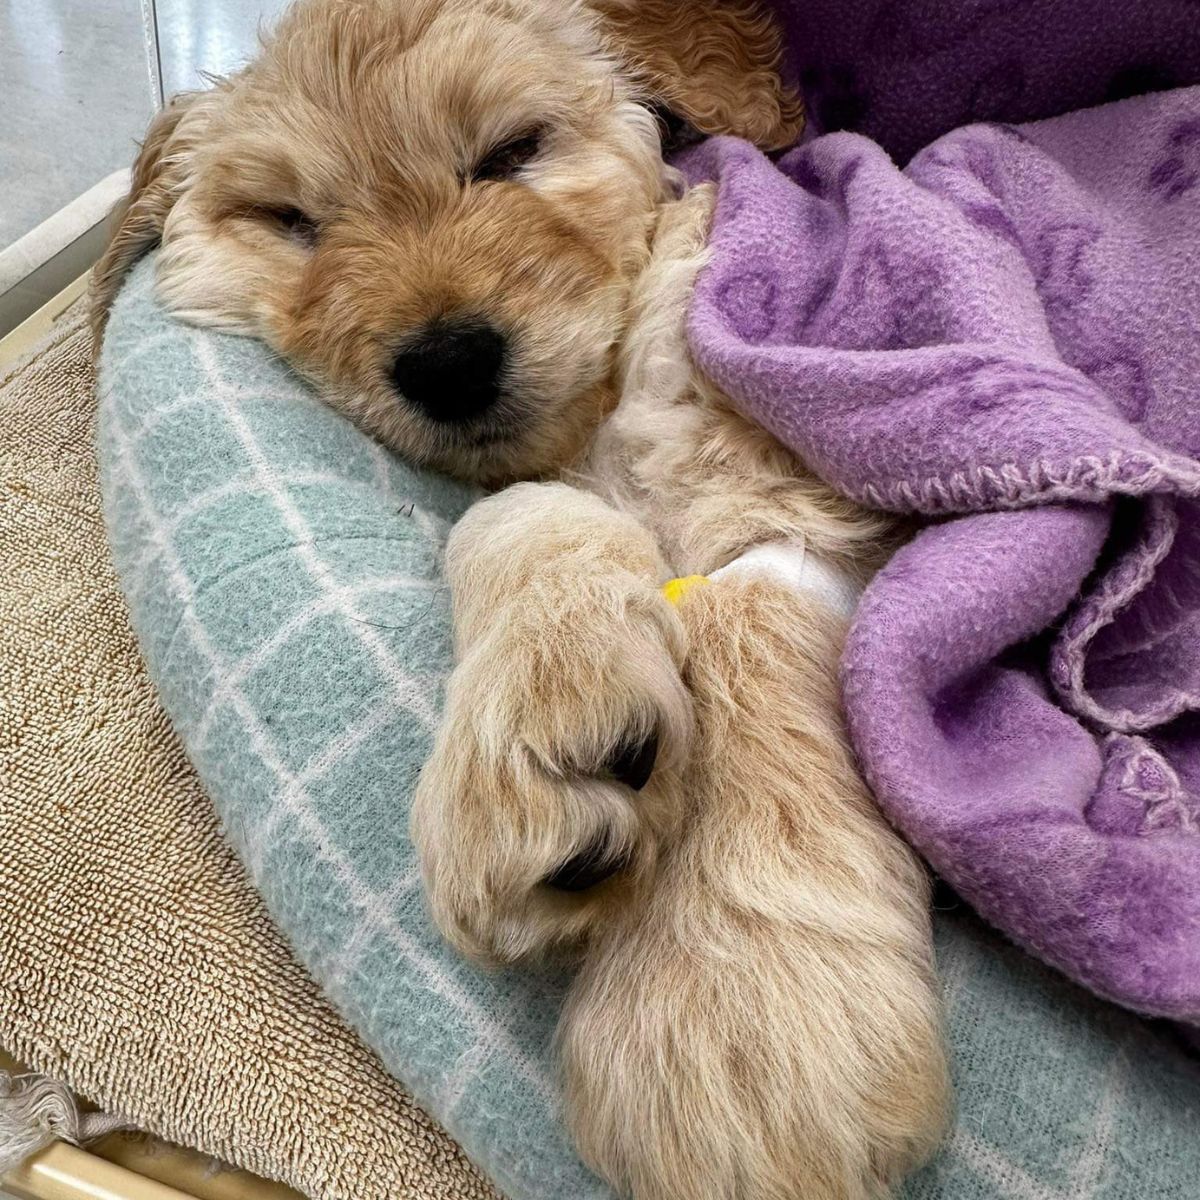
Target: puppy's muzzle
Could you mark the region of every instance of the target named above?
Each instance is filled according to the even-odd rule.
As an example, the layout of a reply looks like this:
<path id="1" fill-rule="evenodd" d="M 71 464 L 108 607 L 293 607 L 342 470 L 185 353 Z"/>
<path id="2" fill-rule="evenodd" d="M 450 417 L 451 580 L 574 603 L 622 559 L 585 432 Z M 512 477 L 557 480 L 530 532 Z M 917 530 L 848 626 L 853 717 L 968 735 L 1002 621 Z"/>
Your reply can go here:
<path id="1" fill-rule="evenodd" d="M 487 321 L 477 318 L 438 319 L 429 324 L 397 353 L 390 372 L 392 383 L 403 400 L 438 424 L 460 424 L 482 415 L 499 400 L 508 350 L 506 337 Z"/>

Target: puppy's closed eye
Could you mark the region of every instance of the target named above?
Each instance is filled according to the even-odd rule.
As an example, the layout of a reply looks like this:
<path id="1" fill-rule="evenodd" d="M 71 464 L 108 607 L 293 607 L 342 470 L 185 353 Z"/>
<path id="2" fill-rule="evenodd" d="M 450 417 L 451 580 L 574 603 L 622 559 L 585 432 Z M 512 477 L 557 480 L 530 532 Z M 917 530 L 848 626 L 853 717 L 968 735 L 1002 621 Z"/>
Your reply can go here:
<path id="1" fill-rule="evenodd" d="M 539 127 L 524 131 L 492 148 L 474 168 L 471 174 L 472 182 L 497 181 L 506 181 L 511 179 L 524 167 L 541 153 L 545 131 Z"/>
<path id="2" fill-rule="evenodd" d="M 250 214 L 261 220 L 271 223 L 298 243 L 307 247 L 313 247 L 318 240 L 320 231 L 318 222 L 297 207 L 257 207 Z"/>

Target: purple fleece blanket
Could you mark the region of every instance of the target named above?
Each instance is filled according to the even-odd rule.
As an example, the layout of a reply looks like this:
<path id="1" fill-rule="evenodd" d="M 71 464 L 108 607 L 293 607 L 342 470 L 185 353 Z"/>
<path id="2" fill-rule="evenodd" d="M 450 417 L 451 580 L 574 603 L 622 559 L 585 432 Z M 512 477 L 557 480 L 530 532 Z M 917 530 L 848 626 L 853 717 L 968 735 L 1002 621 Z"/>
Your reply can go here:
<path id="1" fill-rule="evenodd" d="M 855 746 L 880 801 L 899 827 L 969 902 L 1012 937 L 1101 994 L 1145 1012 L 1200 1021 L 1200 423 L 1200 88 L 1140 97 L 1026 126 L 974 125 L 946 135 L 899 170 L 877 144 L 851 132 L 824 135 L 773 163 L 743 142 L 719 138 L 695 150 L 688 171 L 720 181 L 712 264 L 700 278 L 690 324 L 697 359 L 741 406 L 844 492 L 874 506 L 935 518 L 869 587 L 845 654 L 845 695 Z"/>
<path id="2" fill-rule="evenodd" d="M 850 130 L 869 135 L 902 163 L 937 137 L 965 124 L 985 120 L 1032 121 L 1143 93 L 1200 84 L 1200 0 L 769 0 L 785 25 L 793 72 L 802 84 L 815 132 Z"/>

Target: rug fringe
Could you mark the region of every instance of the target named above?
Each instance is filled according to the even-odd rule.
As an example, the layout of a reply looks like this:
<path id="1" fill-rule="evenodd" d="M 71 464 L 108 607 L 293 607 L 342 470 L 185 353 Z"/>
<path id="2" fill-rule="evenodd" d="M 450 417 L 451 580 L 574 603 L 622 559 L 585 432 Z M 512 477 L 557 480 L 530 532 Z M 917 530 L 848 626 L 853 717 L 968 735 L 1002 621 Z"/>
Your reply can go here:
<path id="1" fill-rule="evenodd" d="M 0 1176 L 20 1165 L 27 1158 L 57 1139 L 79 1146 L 131 1125 L 126 1119 L 115 1114 L 82 1112 L 67 1085 L 43 1075 L 31 1074 L 16 1075 L 0 1070 Z"/>

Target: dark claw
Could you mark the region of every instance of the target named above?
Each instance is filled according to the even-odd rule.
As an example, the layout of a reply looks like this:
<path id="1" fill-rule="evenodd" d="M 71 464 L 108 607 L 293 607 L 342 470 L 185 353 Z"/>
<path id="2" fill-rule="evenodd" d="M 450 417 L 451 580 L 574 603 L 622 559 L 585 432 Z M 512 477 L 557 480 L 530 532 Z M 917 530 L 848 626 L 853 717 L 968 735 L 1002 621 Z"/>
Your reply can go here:
<path id="1" fill-rule="evenodd" d="M 962 907 L 963 902 L 951 885 L 935 874 L 932 880 L 933 884 L 932 893 L 932 906 L 935 911 L 953 911 Z"/>
<path id="2" fill-rule="evenodd" d="M 598 839 L 585 849 L 562 864 L 543 881 L 547 886 L 563 892 L 576 893 L 585 891 L 608 879 L 628 865 L 628 857 L 625 853 L 612 854 L 608 839 Z"/>
<path id="3" fill-rule="evenodd" d="M 645 787 L 653 772 L 658 754 L 659 741 L 657 732 L 653 732 L 642 742 L 629 741 L 620 746 L 607 765 L 607 769 L 615 779 L 633 790 L 638 791 Z"/>

